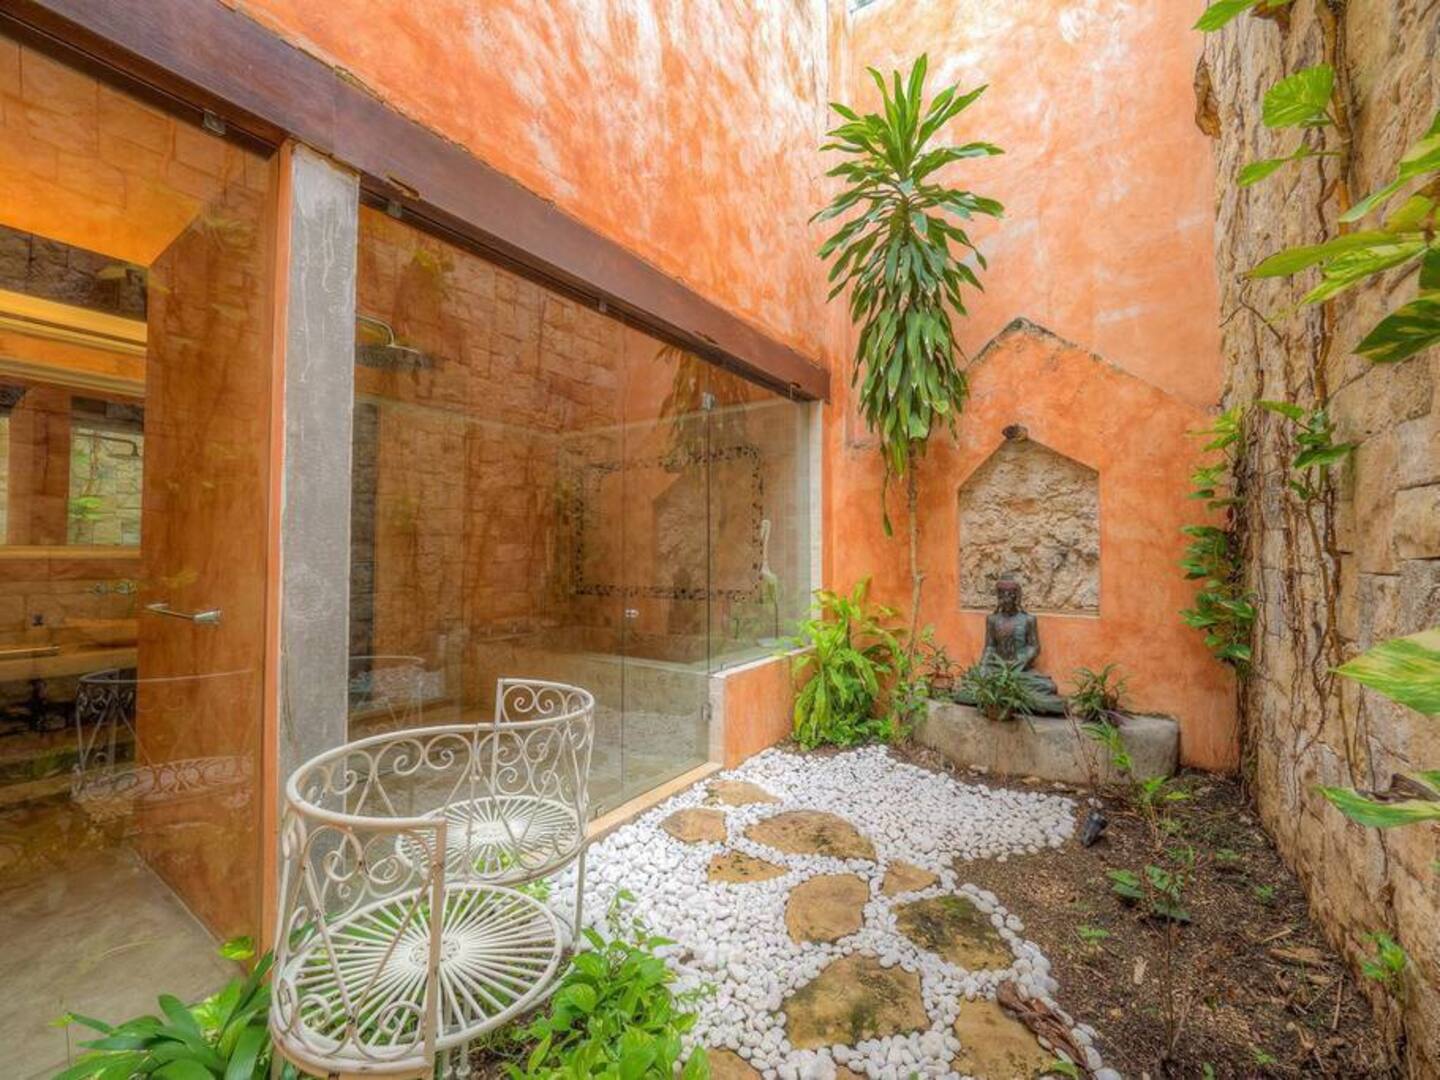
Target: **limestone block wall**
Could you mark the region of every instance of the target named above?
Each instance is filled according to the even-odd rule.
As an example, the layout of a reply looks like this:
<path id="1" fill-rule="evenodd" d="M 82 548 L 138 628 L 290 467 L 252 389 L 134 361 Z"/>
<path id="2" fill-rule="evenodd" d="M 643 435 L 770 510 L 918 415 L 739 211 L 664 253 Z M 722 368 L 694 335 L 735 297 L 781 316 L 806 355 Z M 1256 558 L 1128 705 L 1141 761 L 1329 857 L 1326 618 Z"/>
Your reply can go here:
<path id="1" fill-rule="evenodd" d="M 1432 827 L 1378 833 L 1349 824 L 1314 791 L 1322 783 L 1384 788 L 1394 772 L 1440 765 L 1440 724 L 1326 674 L 1332 654 L 1348 657 L 1381 640 L 1440 624 L 1440 410 L 1435 403 L 1440 354 L 1435 349 L 1396 366 L 1375 366 L 1349 352 L 1381 315 L 1413 292 L 1414 280 L 1399 278 L 1357 291 L 1337 304 L 1331 355 L 1321 364 L 1339 437 L 1360 444 L 1340 482 L 1332 513 L 1316 516 L 1325 557 L 1317 553 L 1276 466 L 1293 452 L 1276 417 L 1254 416 L 1246 460 L 1249 573 L 1260 607 L 1254 675 L 1242 689 L 1242 707 L 1254 787 L 1264 821 L 1309 890 L 1314 913 L 1351 958 L 1373 951 L 1364 934 L 1386 929 L 1407 949 L 1414 965 L 1404 1010 L 1376 1000 L 1407 1047 L 1416 1076 L 1440 1074 L 1440 888 L 1434 863 L 1440 848 Z M 1208 40 L 1196 82 L 1202 93 L 1197 115 L 1213 134 L 1218 176 L 1215 233 L 1228 404 L 1285 396 L 1308 406 L 1316 401 L 1316 349 L 1325 328 L 1318 310 L 1284 314 L 1311 281 L 1249 282 L 1243 272 L 1275 249 L 1320 240 L 1335 211 L 1320 208 L 1322 185 L 1336 178 L 1333 165 L 1286 170 L 1262 185 L 1241 191 L 1233 181 L 1244 162 L 1288 151 L 1295 135 L 1269 131 L 1260 123 L 1263 92 L 1281 76 L 1325 57 L 1325 37 L 1309 2 L 1301 2 L 1286 23 L 1246 17 Z M 1349 184 L 1357 197 L 1389 180 L 1399 155 L 1429 124 L 1440 101 L 1440 11 L 1432 0 L 1371 0 L 1345 5 L 1335 40 L 1355 137 Z M 1339 640 L 1322 640 L 1332 610 Z"/>

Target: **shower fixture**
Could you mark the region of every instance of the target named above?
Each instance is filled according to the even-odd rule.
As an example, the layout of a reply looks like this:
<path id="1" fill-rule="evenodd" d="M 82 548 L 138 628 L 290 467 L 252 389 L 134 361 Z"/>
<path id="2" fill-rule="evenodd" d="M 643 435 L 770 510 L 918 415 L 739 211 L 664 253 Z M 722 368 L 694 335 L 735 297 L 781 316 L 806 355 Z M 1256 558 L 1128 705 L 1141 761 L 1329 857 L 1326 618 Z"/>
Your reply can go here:
<path id="1" fill-rule="evenodd" d="M 399 343 L 393 328 L 381 319 L 357 313 L 357 343 L 355 353 L 357 362 L 369 368 L 384 371 L 410 372 L 429 369 L 434 366 L 433 358 L 416 348 Z M 380 331 L 385 336 L 382 343 L 359 343 L 361 326 Z"/>

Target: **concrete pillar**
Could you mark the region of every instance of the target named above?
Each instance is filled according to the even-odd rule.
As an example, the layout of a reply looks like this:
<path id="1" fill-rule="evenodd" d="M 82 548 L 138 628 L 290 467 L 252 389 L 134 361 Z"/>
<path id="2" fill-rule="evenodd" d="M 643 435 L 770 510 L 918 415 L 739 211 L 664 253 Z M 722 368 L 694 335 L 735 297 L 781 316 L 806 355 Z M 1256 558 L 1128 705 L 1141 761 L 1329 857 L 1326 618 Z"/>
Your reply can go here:
<path id="1" fill-rule="evenodd" d="M 291 772 L 312 755 L 346 741 L 347 726 L 352 419 L 354 395 L 354 337 L 359 188 L 356 176 L 303 146 L 281 156 L 290 184 L 287 295 L 284 310 L 283 467 L 280 548 L 281 553 L 277 800 Z"/>

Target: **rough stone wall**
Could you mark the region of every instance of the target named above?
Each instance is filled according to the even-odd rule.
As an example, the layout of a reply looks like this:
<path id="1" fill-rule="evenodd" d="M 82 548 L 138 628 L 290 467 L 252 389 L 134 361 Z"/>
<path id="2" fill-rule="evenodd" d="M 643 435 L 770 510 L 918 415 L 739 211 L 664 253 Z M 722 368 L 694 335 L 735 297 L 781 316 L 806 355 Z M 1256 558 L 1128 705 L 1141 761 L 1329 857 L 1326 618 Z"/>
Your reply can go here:
<path id="1" fill-rule="evenodd" d="M 1215 134 L 1218 187 L 1216 246 L 1228 404 L 1284 397 L 1310 407 L 1326 389 L 1339 438 L 1360 444 L 1327 509 L 1314 512 L 1319 553 L 1305 517 L 1287 495 L 1281 465 L 1294 451 L 1278 417 L 1252 415 L 1245 462 L 1248 570 L 1259 603 L 1254 674 L 1241 691 L 1248 757 L 1262 818 L 1308 888 L 1314 912 L 1352 959 L 1374 951 L 1364 934 L 1386 929 L 1406 948 L 1414 964 L 1403 1010 L 1374 997 L 1398 1035 L 1402 1028 L 1414 1075 L 1440 1076 L 1440 921 L 1437 917 L 1436 829 L 1426 827 L 1378 832 L 1349 824 L 1314 791 L 1318 783 L 1385 788 L 1393 773 L 1440 765 L 1440 725 L 1326 673 L 1331 664 L 1383 640 L 1440 623 L 1440 408 L 1435 404 L 1440 351 L 1431 350 L 1397 366 L 1377 366 L 1351 355 L 1353 345 L 1382 315 L 1413 293 L 1414 278 L 1397 277 L 1358 291 L 1336 303 L 1328 360 L 1323 357 L 1326 322 L 1318 308 L 1287 314 L 1310 280 L 1249 282 L 1243 272 L 1275 249 L 1318 240 L 1332 230 L 1335 212 L 1321 188 L 1337 177 L 1333 162 L 1288 169 L 1243 192 L 1233 180 L 1245 162 L 1290 151 L 1296 134 L 1270 131 L 1260 122 L 1263 92 L 1283 75 L 1326 58 L 1326 35 L 1309 0 L 1298 0 L 1288 24 L 1245 16 L 1208 41 L 1196 82 L 1202 96 L 1196 117 Z M 1346 178 L 1356 198 L 1388 181 L 1399 155 L 1428 125 L 1440 100 L 1440 5 L 1433 0 L 1351 0 L 1337 24 L 1341 82 L 1354 130 L 1354 157 Z"/>
<path id="2" fill-rule="evenodd" d="M 989 611 L 995 605 L 995 583 L 1002 575 L 1012 574 L 1024 584 L 1024 605 L 1031 611 L 1098 615 L 1100 602 L 1099 482 L 1096 471 L 1028 439 L 1006 440 L 968 480 L 959 491 L 959 600 L 961 607 Z"/>

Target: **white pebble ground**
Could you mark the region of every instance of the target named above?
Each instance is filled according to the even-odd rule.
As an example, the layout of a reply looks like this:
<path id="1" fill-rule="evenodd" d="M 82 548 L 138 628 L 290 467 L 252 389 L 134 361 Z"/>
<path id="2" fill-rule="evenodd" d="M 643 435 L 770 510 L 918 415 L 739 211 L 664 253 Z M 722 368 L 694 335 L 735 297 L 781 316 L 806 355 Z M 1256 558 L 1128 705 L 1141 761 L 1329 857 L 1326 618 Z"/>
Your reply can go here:
<path id="1" fill-rule="evenodd" d="M 1091 1027 L 1074 1024 L 1053 1001 L 1058 988 L 1048 961 L 996 896 L 969 883 L 952 868 L 952 860 L 1004 859 L 1062 845 L 1074 832 L 1076 806 L 1070 798 L 1050 794 L 989 789 L 897 761 L 882 748 L 869 747 L 823 757 L 769 750 L 712 779 L 750 780 L 781 802 L 723 807 L 728 837 L 726 843 L 683 843 L 662 830 L 659 823 L 676 810 L 705 805 L 709 779 L 670 798 L 590 848 L 585 921 L 599 926 L 616 891 L 627 890 L 637 898 L 631 910 L 655 932 L 679 943 L 662 951 L 676 974 L 676 991 L 712 986 L 713 994 L 699 1003 L 700 1020 L 687 1041 L 735 1051 L 770 1080 L 831 1080 L 838 1064 L 880 1080 L 911 1076 L 959 1076 L 952 1063 L 961 1047 L 952 1027 L 963 998 L 993 997 L 998 983 L 1013 978 L 1024 995 L 1041 998 L 1061 1013 L 1101 1080 L 1115 1080 L 1118 1074 L 1102 1068 Z M 783 1002 L 839 957 L 854 952 L 878 957 L 882 964 L 919 972 L 929 1028 L 922 1032 L 811 1050 L 794 1049 L 786 1038 Z M 895 907 L 908 901 L 956 892 L 967 895 L 991 920 L 1015 957 L 1009 969 L 968 972 L 913 944 L 896 929 Z M 785 905 L 791 888 L 812 876 L 847 871 L 868 881 L 871 894 L 860 930 L 833 943 L 794 943 L 785 929 Z M 876 861 L 785 854 L 743 837 L 746 827 L 775 813 L 798 809 L 826 811 L 846 819 L 874 844 Z M 732 884 L 708 881 L 710 858 L 727 848 L 757 856 L 787 869 L 780 878 Z M 939 876 L 937 886 L 886 898 L 880 888 L 891 860 L 904 860 Z M 554 903 L 562 909 L 573 894 L 573 870 L 556 891 Z"/>

